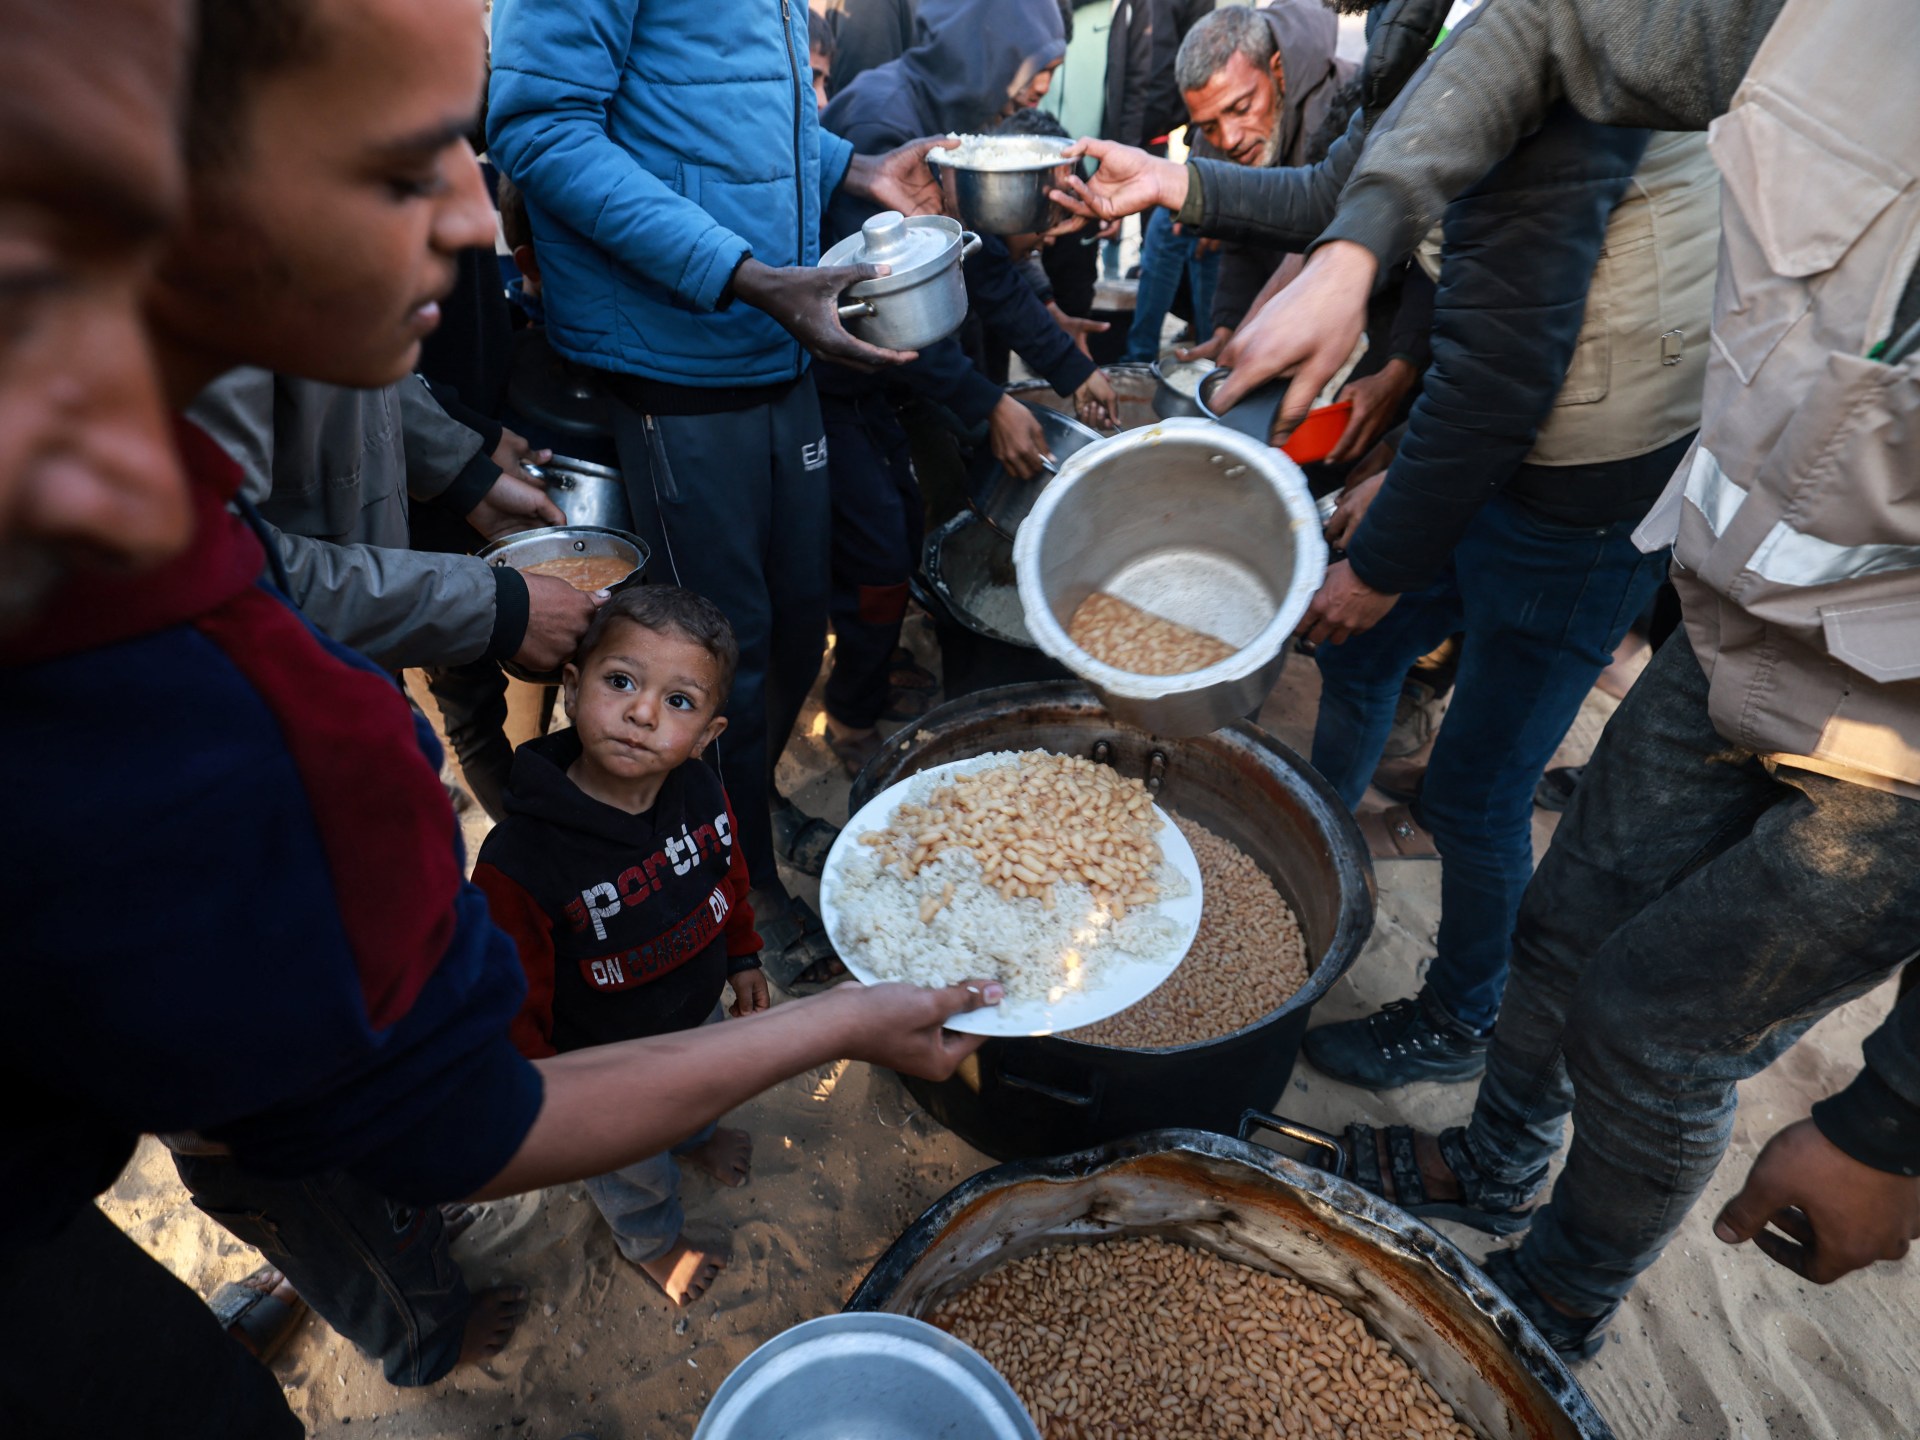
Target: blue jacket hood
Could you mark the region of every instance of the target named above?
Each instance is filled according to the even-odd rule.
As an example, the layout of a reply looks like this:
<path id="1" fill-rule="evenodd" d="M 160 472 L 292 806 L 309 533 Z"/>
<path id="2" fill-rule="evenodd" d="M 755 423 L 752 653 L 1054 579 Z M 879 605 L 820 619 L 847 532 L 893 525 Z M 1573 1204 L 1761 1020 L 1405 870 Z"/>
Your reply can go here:
<path id="1" fill-rule="evenodd" d="M 922 0 L 918 14 L 915 46 L 898 59 L 861 74 L 829 104 L 821 119 L 826 129 L 851 141 L 858 152 L 873 153 L 922 135 L 979 132 L 996 121 L 1011 95 L 1042 69 L 1065 56 L 1064 28 L 1055 0 Z"/>

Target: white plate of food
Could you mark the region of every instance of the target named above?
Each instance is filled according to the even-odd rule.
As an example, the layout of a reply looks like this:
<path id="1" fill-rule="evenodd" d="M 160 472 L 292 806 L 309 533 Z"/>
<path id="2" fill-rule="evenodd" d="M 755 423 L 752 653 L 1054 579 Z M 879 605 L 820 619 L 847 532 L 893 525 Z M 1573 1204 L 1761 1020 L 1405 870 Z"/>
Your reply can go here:
<path id="1" fill-rule="evenodd" d="M 849 972 L 865 984 L 896 980 L 934 987 L 974 978 L 999 979 L 1008 989 L 1001 1004 L 954 1018 L 949 1029 L 994 1037 L 1034 1036 L 1075 1029 L 1118 1013 L 1147 996 L 1171 975 L 1195 940 L 1202 906 L 1202 881 L 1192 848 L 1140 783 L 1083 758 L 1028 751 L 1000 752 L 930 768 L 884 790 L 853 816 L 828 855 L 819 894 L 823 922 Z"/>

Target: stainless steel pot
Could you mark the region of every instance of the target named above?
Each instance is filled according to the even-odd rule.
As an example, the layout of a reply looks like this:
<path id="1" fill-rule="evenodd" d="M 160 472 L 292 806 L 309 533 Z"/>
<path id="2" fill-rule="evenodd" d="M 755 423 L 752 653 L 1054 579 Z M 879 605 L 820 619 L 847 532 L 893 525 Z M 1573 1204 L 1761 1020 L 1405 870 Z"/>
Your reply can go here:
<path id="1" fill-rule="evenodd" d="M 932 617 L 942 659 L 942 689 L 949 699 L 1017 682 L 1070 679 L 1063 667 L 1039 652 L 1028 636 L 1020 609 L 1010 541 L 990 528 L 971 510 L 963 510 L 929 533 L 923 546 L 921 570 L 909 580 L 913 596 Z"/>
<path id="2" fill-rule="evenodd" d="M 639 537 L 618 528 L 573 525 L 521 531 L 490 542 L 476 553 L 490 564 L 523 570 L 532 565 L 555 559 L 592 556 L 615 556 L 630 562 L 631 569 L 609 588 L 617 590 L 642 581 L 650 557 L 648 545 Z M 560 684 L 562 671 L 534 672 L 511 661 L 502 661 L 502 668 L 515 677 L 538 685 Z"/>
<path id="3" fill-rule="evenodd" d="M 633 517 L 622 474 L 617 469 L 574 458 L 557 456 L 544 466 L 526 463 L 521 468 L 527 475 L 545 484 L 554 503 L 564 514 L 569 525 L 610 529 L 625 532 L 632 529 Z"/>
<path id="4" fill-rule="evenodd" d="M 1198 399 L 1198 387 L 1216 367 L 1209 360 L 1182 361 L 1169 351 L 1151 364 L 1151 371 L 1156 381 L 1153 402 L 1155 413 L 1162 419 L 1187 418 L 1210 418 Z"/>
<path id="5" fill-rule="evenodd" d="M 1040 495 L 1014 543 L 1016 568 L 1027 627 L 1040 649 L 1086 680 L 1118 719 L 1169 737 L 1203 734 L 1256 711 L 1280 676 L 1291 635 L 1325 575 L 1326 546 L 1306 482 L 1297 465 L 1266 445 L 1205 421 L 1177 419 L 1101 441 L 1075 454 Z M 1067 626 L 1082 600 L 1102 589 L 1153 613 L 1208 633 L 1236 647 L 1234 654 L 1204 669 L 1170 677 L 1133 674 L 1097 660 L 1068 638 Z"/>
<path id="6" fill-rule="evenodd" d="M 1040 423 L 1053 459 L 1042 463 L 1042 472 L 1031 480 L 1016 479 L 993 455 L 990 447 L 982 445 L 977 451 L 969 486 L 969 504 L 997 532 L 1012 540 L 1043 489 L 1071 455 L 1101 439 L 1100 434 L 1063 411 L 1022 401 Z"/>
<path id="7" fill-rule="evenodd" d="M 1100 366 L 1114 392 L 1118 407 L 1117 425 L 1107 434 L 1136 429 L 1158 423 L 1159 417 L 1152 408 L 1152 398 L 1156 383 L 1149 365 L 1125 361 Z M 1044 380 L 1033 379 L 1015 382 L 1007 387 L 1008 392 L 1030 404 L 1071 414 L 1076 414 L 1076 402 L 1072 396 L 1061 396 Z"/>
<path id="8" fill-rule="evenodd" d="M 842 1313 L 813 1319 L 791 1328 L 754 1350 L 723 1382 L 704 1413 L 693 1440 L 838 1440 L 847 1436 L 900 1437 L 937 1434 L 950 1440 L 1039 1440 L 1039 1434 L 1011 1386 L 972 1348 L 936 1327 L 898 1315 Z"/>
<path id="9" fill-rule="evenodd" d="M 934 149 L 926 156 L 942 179 L 948 209 L 971 228 L 983 234 L 1006 235 L 1043 232 L 1053 223 L 1054 205 L 1048 192 L 1061 186 L 1076 162 L 1060 158 L 1071 141 L 1061 137 L 1030 136 L 967 136 L 958 150 Z"/>
<path id="10" fill-rule="evenodd" d="M 1457 1248 L 1422 1222 L 1347 1182 L 1239 1139 L 1192 1130 L 1161 1130 L 1061 1158 L 1004 1165 L 972 1177 L 929 1208 L 878 1261 L 852 1296 L 846 1309 L 922 1317 L 996 1267 L 1050 1245 L 1090 1243 L 1131 1235 L 1151 1235 L 1189 1245 L 1268 1273 L 1288 1273 L 1336 1297 L 1429 1382 L 1460 1417 L 1489 1440 L 1611 1440 L 1613 1433 L 1575 1379 L 1536 1330 Z"/>
<path id="11" fill-rule="evenodd" d="M 858 234 L 847 236 L 822 255 L 820 265 L 884 264 L 891 268 L 888 275 L 855 283 L 847 291 L 838 312 L 852 334 L 868 343 L 892 349 L 916 350 L 952 335 L 963 322 L 969 308 L 961 262 L 979 247 L 981 239 L 944 215 L 906 217 L 895 211 L 884 211 L 866 220 Z"/>

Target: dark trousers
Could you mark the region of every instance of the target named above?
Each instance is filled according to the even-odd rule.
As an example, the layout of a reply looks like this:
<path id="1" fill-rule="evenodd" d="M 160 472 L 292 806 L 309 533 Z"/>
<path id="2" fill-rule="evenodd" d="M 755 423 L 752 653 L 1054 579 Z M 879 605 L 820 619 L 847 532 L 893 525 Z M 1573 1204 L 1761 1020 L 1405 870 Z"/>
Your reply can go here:
<path id="1" fill-rule="evenodd" d="M 1762 761 L 1730 748 L 1708 719 L 1706 679 L 1683 629 L 1662 647 L 1610 723 L 1528 891 L 1517 923 L 1510 981 L 1465 1143 L 1487 1176 L 1521 1186 L 1544 1176 L 1571 1113 L 1574 1131 L 1566 1165 L 1516 1257 L 1533 1288 L 1578 1314 L 1602 1315 L 1659 1255 L 1715 1171 L 1733 1127 L 1736 1082 L 1762 1071 L 1819 1018 L 1878 984 L 1920 944 L 1920 803 L 1878 790 Z"/>
<path id="2" fill-rule="evenodd" d="M 675 582 L 707 596 L 729 617 L 739 643 L 740 660 L 727 710 L 728 730 L 706 751 L 728 788 L 752 884 L 779 888 L 769 809 L 773 771 L 820 667 L 826 637 L 830 514 L 824 427 L 812 377 L 807 375 L 774 402 L 710 416 L 650 416 L 615 402 L 615 438 L 638 533 L 652 548 L 649 579 Z"/>
<path id="3" fill-rule="evenodd" d="M 304 1434 L 272 1373 L 225 1333 L 203 1299 L 168 1273 L 92 1205 L 86 1205 L 55 1238 L 0 1258 L 0 1432 L 40 1440 L 164 1440 L 191 1435 L 197 1440 L 295 1440 Z"/>
<path id="4" fill-rule="evenodd" d="M 199 1208 L 282 1271 L 315 1313 L 381 1366 L 390 1384 L 421 1387 L 441 1379 L 457 1363 L 471 1298 L 458 1264 L 452 1259 L 440 1210 L 392 1202 L 349 1176 L 335 1172 L 292 1182 L 255 1176 L 229 1157 L 174 1155 L 176 1170 Z"/>
<path id="5" fill-rule="evenodd" d="M 438 706 L 449 745 L 454 752 L 467 786 L 487 813 L 497 824 L 505 819 L 504 798 L 514 750 L 506 734 L 508 678 L 497 662 L 484 659 L 453 667 L 429 667 L 424 671 L 430 691 Z"/>
<path id="6" fill-rule="evenodd" d="M 835 636 L 834 662 L 825 690 L 825 705 L 833 720 L 852 729 L 867 729 L 877 723 L 888 702 L 891 657 L 898 644 L 909 595 L 908 581 L 916 565 L 924 531 L 923 503 L 911 461 L 908 439 L 887 398 L 878 392 L 855 398 L 824 394 L 821 401 L 828 439 L 832 520 L 830 616 Z"/>
<path id="7" fill-rule="evenodd" d="M 1316 658 L 1324 681 L 1311 758 L 1348 805 L 1357 805 L 1382 754 L 1409 666 L 1456 630 L 1465 633 L 1453 698 L 1430 758 L 1417 810 L 1442 855 L 1442 915 L 1427 987 L 1449 1016 L 1478 1031 L 1490 1028 L 1499 1009 L 1515 915 L 1532 870 L 1531 792 L 1599 674 L 1665 574 L 1666 558 L 1640 554 L 1630 539 L 1634 521 L 1581 529 L 1548 522 L 1515 501 L 1499 495 L 1484 507 L 1461 540 L 1442 579 L 1427 590 L 1402 596 L 1378 626 L 1341 644 L 1321 647 Z"/>

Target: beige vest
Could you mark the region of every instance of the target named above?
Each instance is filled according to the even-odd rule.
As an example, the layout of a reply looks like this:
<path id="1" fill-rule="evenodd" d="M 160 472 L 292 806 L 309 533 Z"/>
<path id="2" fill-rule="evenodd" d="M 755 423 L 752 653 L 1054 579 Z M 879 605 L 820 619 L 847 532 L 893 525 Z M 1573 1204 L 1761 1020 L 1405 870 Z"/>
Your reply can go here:
<path id="1" fill-rule="evenodd" d="M 1566 377 L 1526 463 L 1549 466 L 1603 463 L 1645 454 L 1682 437 L 1698 426 L 1708 347 L 1706 341 L 1713 296 L 1719 212 L 1719 178 L 1703 134 L 1658 131 L 1612 215 L 1589 290 L 1587 309 Z M 1442 231 L 1437 225 L 1415 253 L 1421 266 L 1437 282 L 1441 263 Z"/>
<path id="2" fill-rule="evenodd" d="M 1720 733 L 1744 749 L 1920 798 L 1920 356 L 1893 367 L 1866 357 L 1888 336 L 1898 299 L 1920 255 L 1920 109 L 1912 89 L 1920 70 L 1920 32 L 1909 0 L 1789 0 L 1709 142 L 1723 177 L 1723 234 L 1702 429 L 1697 445 L 1636 537 L 1647 550 L 1671 541 L 1689 635 L 1710 679 L 1710 711 Z"/>

